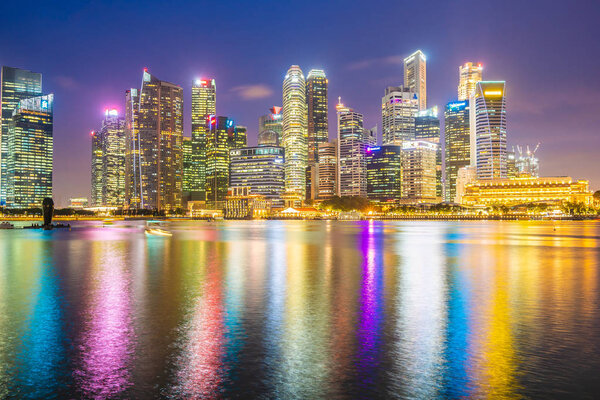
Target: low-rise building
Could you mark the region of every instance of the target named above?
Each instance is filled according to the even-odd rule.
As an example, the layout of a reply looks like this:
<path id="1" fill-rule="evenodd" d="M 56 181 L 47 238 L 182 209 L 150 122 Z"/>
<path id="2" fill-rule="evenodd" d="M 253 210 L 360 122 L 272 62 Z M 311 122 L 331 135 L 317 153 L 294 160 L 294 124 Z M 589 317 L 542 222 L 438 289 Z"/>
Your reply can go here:
<path id="1" fill-rule="evenodd" d="M 263 195 L 251 193 L 250 187 L 231 187 L 226 198 L 225 211 L 224 216 L 228 219 L 250 219 L 265 218 L 270 214 L 271 208 L 271 200 L 268 199 Z"/>

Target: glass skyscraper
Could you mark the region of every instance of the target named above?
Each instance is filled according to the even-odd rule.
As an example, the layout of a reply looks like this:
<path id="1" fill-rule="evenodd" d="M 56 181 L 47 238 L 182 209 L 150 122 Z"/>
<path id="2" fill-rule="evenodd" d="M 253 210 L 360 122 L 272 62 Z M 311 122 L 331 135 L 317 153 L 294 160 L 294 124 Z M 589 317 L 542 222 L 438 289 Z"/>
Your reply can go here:
<path id="1" fill-rule="evenodd" d="M 404 59 L 404 86 L 417 95 L 418 101 L 418 109 L 423 110 L 427 108 L 426 81 L 426 58 L 421 50 L 418 50 Z"/>
<path id="2" fill-rule="evenodd" d="M 262 116 L 259 119 L 258 146 L 280 146 L 282 143 L 282 107 L 274 106 L 269 109 L 270 113 Z"/>
<path id="3" fill-rule="evenodd" d="M 471 157 L 470 152 L 470 115 L 469 100 L 449 102 L 446 106 L 444 115 L 445 123 L 445 179 L 444 200 L 447 202 L 454 202 L 456 195 L 456 187 L 457 179 L 460 168 L 469 166 Z"/>
<path id="4" fill-rule="evenodd" d="M 8 136 L 8 127 L 12 119 L 13 113 L 20 100 L 42 95 L 42 74 L 29 71 L 17 68 L 3 66 L 1 71 L 0 82 L 0 102 L 1 106 L 0 121 L 1 128 L 0 131 L 0 205 L 6 204 L 7 184 Z"/>
<path id="5" fill-rule="evenodd" d="M 402 197 L 415 203 L 432 202 L 436 202 L 436 159 L 438 148 L 436 144 L 426 141 L 406 141 L 402 147 Z"/>
<path id="6" fill-rule="evenodd" d="M 442 179 L 443 175 L 442 170 L 442 152 L 440 142 L 441 138 L 440 131 L 440 121 L 438 117 L 438 110 L 437 105 L 433 107 L 425 110 L 418 111 L 415 115 L 415 140 L 423 140 L 434 143 L 438 146 L 438 152 L 436 158 L 436 195 L 441 201 L 443 194 L 443 184 Z"/>
<path id="7" fill-rule="evenodd" d="M 309 161 L 318 162 L 318 145 L 328 141 L 328 80 L 323 70 L 313 69 L 307 74 L 306 89 L 306 95 L 308 115 L 308 149 L 309 153 L 308 157 Z"/>
<path id="8" fill-rule="evenodd" d="M 390 87 L 386 88 L 385 93 L 382 99 L 382 129 L 383 127 L 382 137 L 384 145 L 400 145 L 405 141 L 410 140 L 414 140 L 415 134 L 415 115 L 418 110 L 419 104 L 417 94 L 406 87 L 400 86 L 398 87 Z"/>
<path id="9" fill-rule="evenodd" d="M 214 79 L 195 79 L 192 84 L 192 92 L 191 123 L 192 133 L 191 138 L 192 154 L 188 171 L 188 176 L 189 186 L 185 194 L 187 200 L 200 201 L 205 200 L 206 174 L 206 161 L 207 119 L 209 116 L 216 115 L 216 83 Z"/>
<path id="10" fill-rule="evenodd" d="M 389 145 L 375 147 L 370 147 L 366 149 L 367 171 L 367 198 L 381 202 L 392 202 L 400 199 L 402 194 L 402 168 L 401 159 L 402 153 L 401 146 Z"/>
<path id="11" fill-rule="evenodd" d="M 471 62 L 468 62 L 463 65 L 459 66 L 459 75 L 458 98 L 459 101 L 469 100 L 471 96 L 475 93 L 476 86 L 478 82 L 482 80 L 482 75 L 483 67 L 481 63 L 475 64 Z"/>

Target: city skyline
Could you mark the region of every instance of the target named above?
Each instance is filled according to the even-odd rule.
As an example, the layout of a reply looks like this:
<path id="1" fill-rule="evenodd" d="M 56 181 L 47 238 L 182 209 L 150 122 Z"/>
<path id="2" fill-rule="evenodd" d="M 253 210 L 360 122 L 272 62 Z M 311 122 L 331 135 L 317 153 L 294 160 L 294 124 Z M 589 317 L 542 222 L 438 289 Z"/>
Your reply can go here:
<path id="1" fill-rule="evenodd" d="M 184 87 L 184 104 L 190 104 L 190 80 L 200 77 L 213 77 L 219 84 L 219 114 L 229 116 L 249 128 L 249 144 L 256 144 L 257 119 L 269 106 L 281 104 L 280 84 L 288 66 L 297 63 L 305 71 L 315 68 L 325 70 L 329 81 L 329 138 L 335 134 L 333 105 L 338 96 L 364 114 L 365 126 L 380 125 L 380 101 L 384 87 L 402 84 L 402 59 L 420 48 L 427 57 L 427 106 L 437 105 L 441 109 L 450 101 L 455 100 L 459 66 L 469 61 L 483 63 L 485 80 L 506 80 L 508 87 L 508 146 L 542 143 L 539 152 L 542 176 L 569 175 L 590 179 L 592 189 L 600 185 L 600 172 L 595 167 L 594 149 L 600 140 L 595 133 L 599 117 L 592 112 L 598 85 L 592 78 L 600 59 L 599 55 L 586 53 L 576 71 L 572 71 L 568 55 L 583 54 L 588 44 L 580 39 L 584 31 L 591 38 L 598 29 L 591 21 L 592 8 L 584 4 L 563 20 L 561 33 L 552 28 L 552 21 L 564 14 L 566 5 L 559 5 L 543 16 L 535 13 L 540 3 L 530 1 L 518 15 L 509 4 L 482 4 L 477 10 L 443 4 L 435 8 L 415 5 L 408 6 L 417 18 L 407 23 L 414 33 L 402 40 L 382 39 L 393 28 L 384 26 L 372 33 L 362 28 L 352 31 L 335 31 L 319 25 L 311 33 L 299 23 L 309 12 L 300 10 L 284 24 L 277 20 L 271 28 L 260 28 L 260 21 L 251 22 L 244 45 L 236 44 L 233 34 L 209 28 L 192 48 L 203 49 L 210 37 L 216 40 L 212 54 L 198 51 L 198 56 L 189 51 L 191 22 L 178 8 L 124 6 L 118 10 L 123 15 L 112 21 L 107 18 L 107 10 L 96 5 L 77 6 L 67 3 L 56 9 L 42 4 L 19 14 L 18 7 L 2 6 L 8 21 L 4 28 L 12 33 L 0 40 L 2 51 L 0 64 L 43 73 L 45 92 L 55 93 L 55 199 L 65 206 L 69 197 L 89 195 L 89 156 L 89 131 L 96 128 L 105 108 L 115 108 L 124 113 L 123 91 L 128 87 L 138 87 L 141 68 L 148 67 L 156 76 Z M 284 34 L 290 44 L 275 54 L 263 54 L 260 61 L 251 61 L 244 67 L 225 61 L 232 53 L 244 58 L 264 47 L 265 42 L 287 25 L 299 28 Z M 324 21 L 333 17 L 336 27 L 345 18 L 360 15 L 365 17 L 365 26 L 375 23 L 378 13 L 368 16 L 366 5 L 354 5 L 341 9 L 337 3 L 323 5 L 323 13 L 316 17 Z M 465 37 L 465 23 L 443 23 L 440 27 L 418 26 L 417 21 L 426 13 L 446 13 L 449 21 L 461 12 L 475 22 L 476 37 Z M 159 12 L 167 13 L 167 23 L 182 27 L 159 38 L 153 34 L 146 40 L 140 40 L 141 28 Z M 487 26 L 483 17 L 492 11 L 511 28 L 509 33 L 497 32 Z M 38 32 L 53 26 L 48 36 L 26 31 L 25 19 L 45 14 L 51 18 L 41 20 Z M 157 46 L 177 39 L 179 44 L 170 48 L 162 55 L 154 55 L 149 39 L 157 40 Z M 568 104 L 556 104 L 549 90 L 567 91 L 574 94 Z M 138 21 L 128 28 L 134 32 L 124 39 L 123 30 L 118 24 L 135 12 Z M 243 3 L 229 15 L 234 20 L 245 19 L 251 8 Z M 263 18 L 288 11 L 288 6 L 272 4 Z M 190 136 L 189 106 L 184 112 L 184 135 Z M 73 31 L 83 33 L 75 40 L 65 43 L 64 38 Z M 108 53 L 115 55 L 103 60 L 91 55 Z M 227 46 L 227 52 L 218 52 L 218 45 Z M 92 33 L 84 33 L 91 27 L 101 28 Z M 63 47 L 48 45 L 53 39 Z M 225 6 L 216 4 L 215 14 Z M 174 15 L 183 19 L 175 23 Z M 119 35 L 119 42 L 110 40 Z M 321 36 L 321 41 L 309 40 Z"/>

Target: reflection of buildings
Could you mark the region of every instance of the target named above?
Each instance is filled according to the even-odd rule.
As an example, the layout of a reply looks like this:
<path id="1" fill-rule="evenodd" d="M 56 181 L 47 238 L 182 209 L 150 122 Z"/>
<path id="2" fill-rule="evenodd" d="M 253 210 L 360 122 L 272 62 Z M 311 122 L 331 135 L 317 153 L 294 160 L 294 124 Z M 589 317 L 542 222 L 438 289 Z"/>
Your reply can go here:
<path id="1" fill-rule="evenodd" d="M 551 203 L 574 202 L 590 205 L 593 198 L 588 181 L 582 180 L 576 181 L 569 177 L 547 177 L 541 178 L 525 177 L 510 179 L 477 180 L 465 187 L 465 193 L 462 199 L 462 204 L 480 206 L 486 206 L 496 204 L 513 205 L 531 203 Z"/>

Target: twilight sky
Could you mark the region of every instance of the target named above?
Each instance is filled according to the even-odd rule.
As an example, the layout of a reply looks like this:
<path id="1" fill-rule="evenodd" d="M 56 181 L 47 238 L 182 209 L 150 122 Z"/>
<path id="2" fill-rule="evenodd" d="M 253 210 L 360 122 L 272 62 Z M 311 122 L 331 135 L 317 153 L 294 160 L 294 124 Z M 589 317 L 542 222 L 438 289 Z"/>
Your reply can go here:
<path id="1" fill-rule="evenodd" d="M 233 117 L 238 123 L 248 126 L 250 146 L 256 143 L 258 119 L 271 105 L 281 105 L 281 82 L 290 64 L 299 64 L 306 74 L 311 68 L 323 68 L 329 77 L 330 137 L 335 135 L 334 105 L 340 95 L 344 103 L 365 114 L 365 126 L 381 125 L 380 102 L 385 86 L 402 84 L 402 58 L 419 48 L 428 56 L 428 106 L 442 105 L 456 98 L 459 65 L 466 61 L 483 62 L 485 80 L 507 80 L 508 134 L 509 146 L 542 143 L 539 152 L 541 176 L 566 175 L 590 180 L 592 189 L 600 189 L 600 106 L 600 3 L 590 0 L 562 1 L 516 0 L 372 1 L 151 1 L 35 1 L 0 1 L 0 64 L 42 72 L 44 93 L 55 92 L 55 163 L 54 196 L 60 206 L 66 205 L 69 197 L 90 194 L 90 131 L 99 128 L 105 107 L 124 108 L 124 90 L 140 86 L 143 67 L 159 78 L 183 86 L 185 95 L 185 134 L 190 135 L 190 84 L 195 77 L 215 77 L 217 84 L 217 114 Z"/>

